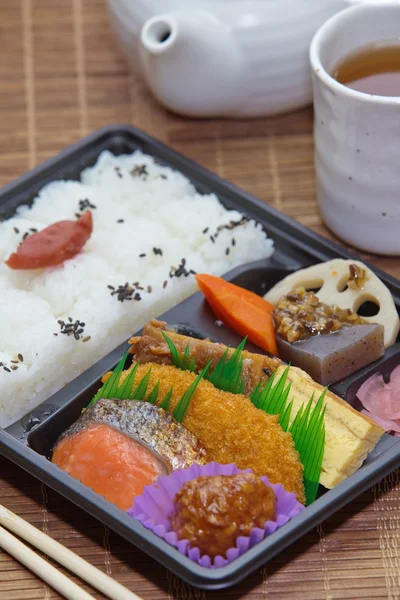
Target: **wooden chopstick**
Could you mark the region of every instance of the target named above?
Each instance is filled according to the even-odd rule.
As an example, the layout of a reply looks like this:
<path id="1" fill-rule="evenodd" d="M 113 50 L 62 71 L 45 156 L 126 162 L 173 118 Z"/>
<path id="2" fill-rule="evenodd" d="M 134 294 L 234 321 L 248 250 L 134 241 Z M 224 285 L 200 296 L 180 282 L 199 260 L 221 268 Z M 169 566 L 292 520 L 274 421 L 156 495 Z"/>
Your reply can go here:
<path id="1" fill-rule="evenodd" d="M 70 600 L 94 600 L 94 597 L 85 591 L 41 557 L 2 527 L 0 527 L 0 545 L 3 549 L 36 574 L 66 598 Z"/>
<path id="2" fill-rule="evenodd" d="M 0 506 L 0 524 L 20 537 L 24 539 L 33 546 L 39 549 L 48 556 L 71 571 L 112 600 L 142 600 L 140 597 L 126 588 L 70 550 L 1 505 Z M 74 600 L 80 600 L 80 598 L 87 600 L 93 597 L 88 595 L 84 596 L 70 596 Z M 41 572 L 34 571 L 42 578 L 44 578 Z M 61 589 L 55 588 L 64 594 L 65 588 Z M 62 575 L 53 567 L 58 576 Z M 9 553 L 18 558 L 17 556 L 10 551 Z M 0 546 L 3 542 L 0 538 Z M 20 542 L 19 543 L 25 548 L 25 546 Z M 42 560 L 47 565 L 46 561 Z M 35 553 L 31 551 L 36 557 Z"/>

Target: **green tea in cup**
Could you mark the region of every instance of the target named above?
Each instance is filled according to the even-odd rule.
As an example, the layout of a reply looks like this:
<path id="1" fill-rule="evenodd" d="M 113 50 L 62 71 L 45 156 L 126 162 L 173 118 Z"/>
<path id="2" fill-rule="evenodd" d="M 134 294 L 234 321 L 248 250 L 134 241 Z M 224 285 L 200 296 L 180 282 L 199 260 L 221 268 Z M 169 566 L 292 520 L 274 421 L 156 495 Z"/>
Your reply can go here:
<path id="1" fill-rule="evenodd" d="M 354 90 L 368 94 L 381 96 L 400 97 L 400 40 L 389 40 L 384 42 L 371 44 L 363 47 L 348 55 L 336 65 L 332 72 L 332 74 L 337 81 Z"/>

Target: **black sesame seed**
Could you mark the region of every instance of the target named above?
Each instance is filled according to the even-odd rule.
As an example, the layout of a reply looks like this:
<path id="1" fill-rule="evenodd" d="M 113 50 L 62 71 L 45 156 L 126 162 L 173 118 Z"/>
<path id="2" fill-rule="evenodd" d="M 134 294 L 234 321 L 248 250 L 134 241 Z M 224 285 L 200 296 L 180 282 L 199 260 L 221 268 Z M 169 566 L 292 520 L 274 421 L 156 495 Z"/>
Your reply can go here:
<path id="1" fill-rule="evenodd" d="M 30 231 L 34 233 L 36 233 L 38 230 L 35 228 L 30 228 Z"/>
<path id="2" fill-rule="evenodd" d="M 215 243 L 215 239 L 214 236 L 210 236 L 210 241 L 211 239 L 212 243 Z"/>
<path id="3" fill-rule="evenodd" d="M 170 278 L 174 277 L 178 278 L 182 276 L 187 277 L 191 274 L 196 274 L 195 271 L 191 270 L 187 270 L 186 267 L 187 262 L 185 258 L 181 258 L 181 262 L 177 268 L 173 266 L 170 269 L 169 276 Z"/>
<path id="4" fill-rule="evenodd" d="M 229 246 L 228 248 L 226 248 L 225 254 L 228 255 L 229 255 L 230 251 L 230 250 Z"/>
<path id="5" fill-rule="evenodd" d="M 73 322 L 72 317 L 68 317 L 68 322 L 66 323 L 62 320 L 57 320 L 61 327 L 60 333 L 67 336 L 74 336 L 76 340 L 80 339 L 80 334 L 83 333 L 83 328 L 86 324 L 78 319 Z M 53 333 L 54 336 L 58 336 L 58 333 Z"/>
<path id="6" fill-rule="evenodd" d="M 20 231 L 17 227 L 13 227 L 14 232 L 17 234 L 19 234 Z"/>
<path id="7" fill-rule="evenodd" d="M 202 233 L 205 234 L 209 231 L 209 227 L 206 227 L 203 231 Z"/>
<path id="8" fill-rule="evenodd" d="M 161 174 L 160 177 L 165 180 L 167 179 L 167 176 L 163 174 Z"/>
<path id="9" fill-rule="evenodd" d="M 23 236 L 22 240 L 25 241 L 28 236 L 29 236 L 29 232 L 26 232 Z"/>
<path id="10" fill-rule="evenodd" d="M 244 215 L 243 215 L 241 219 L 237 221 L 235 221 L 231 220 L 228 224 L 218 226 L 216 231 L 214 235 L 209 237 L 213 243 L 215 238 L 217 238 L 219 233 L 224 230 L 232 230 L 237 227 L 243 225 L 251 220 L 250 218 Z"/>
<path id="11" fill-rule="evenodd" d="M 166 279 L 163 284 L 163 285 L 164 290 L 167 286 L 168 282 Z"/>
<path id="12" fill-rule="evenodd" d="M 134 300 L 139 301 L 141 300 L 141 295 L 139 293 L 135 293 L 134 298 L 133 296 Z"/>
<path id="13" fill-rule="evenodd" d="M 3 365 L 3 362 L 0 362 L 0 367 L 4 366 Z"/>
<path id="14" fill-rule="evenodd" d="M 140 258 L 145 257 L 146 257 L 146 253 L 143 253 L 139 255 Z"/>
<path id="15" fill-rule="evenodd" d="M 163 254 L 162 250 L 159 248 L 153 247 L 153 252 L 155 255 L 159 255 L 162 256 Z"/>
<path id="16" fill-rule="evenodd" d="M 75 217 L 79 219 L 81 216 L 81 214 L 79 213 L 75 213 Z"/>
<path id="17" fill-rule="evenodd" d="M 117 223 L 124 223 L 124 219 L 119 219 L 118 218 Z"/>
<path id="18" fill-rule="evenodd" d="M 133 168 L 132 168 L 130 172 L 131 176 L 136 177 L 141 176 L 145 176 L 149 175 L 146 165 L 138 165 Z"/>
<path id="19" fill-rule="evenodd" d="M 232 246 L 234 246 L 236 245 L 236 241 L 235 238 L 232 238 L 232 242 L 231 240 Z"/>
<path id="20" fill-rule="evenodd" d="M 81 200 L 79 200 L 79 210 L 82 212 L 89 208 L 92 209 L 96 209 L 96 205 L 92 204 L 88 198 Z M 76 216 L 80 217 L 81 216 L 80 214 L 76 214 Z"/>
<path id="21" fill-rule="evenodd" d="M 123 176 L 120 170 L 120 167 L 116 167 L 118 166 L 114 167 L 114 169 L 117 174 L 119 178 L 123 178 Z"/>
<path id="22" fill-rule="evenodd" d="M 115 287 L 111 285 L 107 285 L 107 288 L 111 290 L 115 290 Z"/>
<path id="23" fill-rule="evenodd" d="M 121 285 L 116 289 L 110 292 L 112 296 L 116 295 L 118 301 L 122 302 L 126 300 L 132 300 L 133 295 L 135 291 L 134 287 L 130 286 L 128 282 L 126 282 L 125 285 Z"/>
<path id="24" fill-rule="evenodd" d="M 9 361 L 14 364 L 18 364 L 18 361 L 14 360 Z"/>
<path id="25" fill-rule="evenodd" d="M 148 293 L 152 293 L 152 286 L 150 285 L 147 286 L 147 291 Z"/>
<path id="26" fill-rule="evenodd" d="M 11 372 L 11 369 L 7 368 L 9 367 L 3 366 L 3 370 L 7 372 Z"/>
<path id="27" fill-rule="evenodd" d="M 19 352 L 18 357 L 19 361 L 22 362 L 23 362 L 23 355 L 20 353 Z"/>

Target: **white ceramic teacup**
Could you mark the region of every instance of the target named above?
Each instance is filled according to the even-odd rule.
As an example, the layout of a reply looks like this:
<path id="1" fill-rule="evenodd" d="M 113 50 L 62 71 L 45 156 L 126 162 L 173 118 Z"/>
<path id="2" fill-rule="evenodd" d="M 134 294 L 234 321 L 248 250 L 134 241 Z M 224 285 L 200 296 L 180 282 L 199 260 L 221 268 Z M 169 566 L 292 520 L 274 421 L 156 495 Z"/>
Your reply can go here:
<path id="1" fill-rule="evenodd" d="M 386 3 L 354 6 L 345 10 L 328 20 L 315 35 L 310 50 L 314 91 L 317 198 L 322 217 L 327 225 L 338 237 L 362 250 L 385 255 L 400 255 L 400 97 L 386 97 L 362 93 L 351 89 L 337 82 L 331 75 L 332 71 L 341 60 L 359 48 L 371 44 L 400 38 L 400 3 Z"/>

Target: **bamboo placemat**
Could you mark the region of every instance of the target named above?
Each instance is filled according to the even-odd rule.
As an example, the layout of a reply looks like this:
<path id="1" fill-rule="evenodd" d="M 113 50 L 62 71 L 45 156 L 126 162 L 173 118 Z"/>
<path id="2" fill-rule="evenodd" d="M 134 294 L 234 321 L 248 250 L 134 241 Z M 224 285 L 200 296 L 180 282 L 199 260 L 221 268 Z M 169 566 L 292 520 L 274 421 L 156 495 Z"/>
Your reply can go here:
<path id="1" fill-rule="evenodd" d="M 312 114 L 310 109 L 272 120 L 242 121 L 190 121 L 168 114 L 156 104 L 138 78 L 129 74 L 110 32 L 103 0 L 0 0 L 0 185 L 6 183 L 98 127 L 117 122 L 134 124 L 324 235 L 330 236 L 321 223 L 316 209 L 313 164 Z M 205 593 L 187 586 L 155 562 L 57 494 L 6 460 L 0 457 L 0 502 L 117 579 L 147 600 L 201 600 L 274 599 L 318 600 L 371 598 L 375 600 L 400 598 L 399 555 L 400 484 L 398 471 L 339 512 L 248 579 L 231 590 Z M 60 598 L 57 594 L 4 553 L 0 553 L 0 597 L 8 600 Z M 368 258 L 394 275 L 400 276 L 399 259 Z"/>

